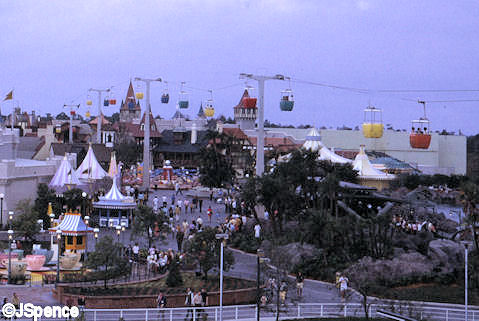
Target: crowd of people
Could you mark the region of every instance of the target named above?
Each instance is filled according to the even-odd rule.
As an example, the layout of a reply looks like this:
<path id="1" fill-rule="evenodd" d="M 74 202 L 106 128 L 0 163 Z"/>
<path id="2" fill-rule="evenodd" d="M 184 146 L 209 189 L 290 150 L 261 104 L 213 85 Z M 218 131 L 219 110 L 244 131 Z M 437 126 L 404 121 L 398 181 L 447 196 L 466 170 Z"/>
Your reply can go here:
<path id="1" fill-rule="evenodd" d="M 421 222 L 414 219 L 407 219 L 401 216 L 397 215 L 393 216 L 393 220 L 392 222 L 395 227 L 400 230 L 413 234 L 426 230 L 430 232 L 435 233 L 436 229 L 434 225 L 430 222 L 426 221 Z"/>

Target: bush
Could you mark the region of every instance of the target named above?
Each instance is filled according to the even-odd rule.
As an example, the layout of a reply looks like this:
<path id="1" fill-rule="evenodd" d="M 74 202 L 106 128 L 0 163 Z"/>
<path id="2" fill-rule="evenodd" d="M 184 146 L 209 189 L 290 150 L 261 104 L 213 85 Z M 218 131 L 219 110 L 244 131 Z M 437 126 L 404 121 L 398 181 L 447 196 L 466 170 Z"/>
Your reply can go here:
<path id="1" fill-rule="evenodd" d="M 166 284 L 170 287 L 175 287 L 180 286 L 183 284 L 183 280 L 180 271 L 180 265 L 179 258 L 177 255 L 172 261 L 169 266 L 169 272 L 166 280 Z"/>

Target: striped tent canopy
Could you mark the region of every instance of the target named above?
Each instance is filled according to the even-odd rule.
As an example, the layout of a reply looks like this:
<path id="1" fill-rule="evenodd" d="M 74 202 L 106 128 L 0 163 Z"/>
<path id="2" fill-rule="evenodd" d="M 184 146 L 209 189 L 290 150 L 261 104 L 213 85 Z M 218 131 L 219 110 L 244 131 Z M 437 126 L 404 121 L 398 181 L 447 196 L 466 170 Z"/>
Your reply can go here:
<path id="1" fill-rule="evenodd" d="M 108 175 L 104 169 L 100 165 L 93 151 L 91 144 L 90 145 L 88 151 L 83 161 L 76 171 L 78 178 L 85 181 L 102 179 L 104 177 Z"/>
<path id="2" fill-rule="evenodd" d="M 71 165 L 66 156 L 65 156 L 62 161 L 54 176 L 49 184 L 49 188 L 60 188 L 66 185 L 73 186 L 77 186 L 82 185 Z"/>
<path id="3" fill-rule="evenodd" d="M 50 233 L 55 234 L 57 230 L 61 231 L 63 235 L 75 236 L 82 235 L 93 232 L 93 229 L 87 226 L 83 220 L 80 213 L 76 213 L 66 212 L 65 216 L 59 225 L 53 228 L 49 229 Z"/>
<path id="4" fill-rule="evenodd" d="M 131 209 L 136 208 L 136 204 L 133 198 L 123 195 L 120 191 L 117 184 L 117 179 L 116 175 L 113 179 L 113 183 L 111 188 L 108 193 L 104 196 L 100 196 L 98 202 L 93 203 L 94 208 L 100 208 L 121 209 Z"/>
<path id="5" fill-rule="evenodd" d="M 116 156 L 115 152 L 112 152 L 111 154 L 111 158 L 108 173 L 108 175 L 112 178 L 116 177 L 119 173 L 119 171 L 116 160 Z"/>
<path id="6" fill-rule="evenodd" d="M 327 160 L 332 162 L 333 163 L 338 163 L 343 164 L 349 163 L 353 162 L 349 159 L 343 157 L 335 153 L 329 149 L 327 147 L 323 146 L 320 151 L 319 160 Z"/>

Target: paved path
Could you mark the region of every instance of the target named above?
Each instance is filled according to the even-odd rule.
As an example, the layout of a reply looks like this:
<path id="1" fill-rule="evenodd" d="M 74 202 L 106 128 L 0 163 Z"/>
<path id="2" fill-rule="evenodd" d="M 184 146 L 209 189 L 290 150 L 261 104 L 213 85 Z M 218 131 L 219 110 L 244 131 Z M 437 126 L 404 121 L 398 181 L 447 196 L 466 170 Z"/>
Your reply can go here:
<path id="1" fill-rule="evenodd" d="M 290 287 L 288 294 L 288 303 L 312 303 L 317 302 L 336 303 L 340 303 L 341 300 L 336 289 L 333 285 L 327 283 L 310 280 L 305 280 L 305 283 L 302 298 L 296 298 L 296 288 Z M 57 303 L 51 292 L 51 287 L 46 287 L 34 286 L 30 287 L 20 286 L 0 286 L 1 295 L 10 298 L 15 291 L 23 302 L 30 302 L 42 305 Z M 256 280 L 257 266 L 257 260 L 256 255 L 245 253 L 234 249 L 235 264 L 233 269 L 224 274 L 227 275 Z M 179 218 L 181 223 L 185 218 L 189 222 L 194 219 L 201 217 L 206 225 L 216 225 L 216 222 L 208 223 L 208 218 L 206 212 L 207 207 L 212 205 L 215 221 L 217 217 L 222 223 L 227 215 L 224 211 L 224 205 L 204 200 L 202 213 L 197 209 L 191 214 L 189 210 L 186 215 L 183 210 Z M 147 240 L 144 238 L 138 238 L 131 235 L 131 231 L 129 230 L 120 236 L 120 241 L 126 245 L 137 242 L 143 247 L 147 247 Z M 176 240 L 170 236 L 163 240 L 154 242 L 157 247 L 165 250 L 171 248 L 177 250 Z M 150 203 L 152 202 L 154 195 L 158 195 L 161 204 L 163 194 L 167 196 L 169 206 L 171 203 L 171 196 L 175 191 L 155 191 L 150 197 Z M 116 240 L 115 231 L 107 229 L 102 229 L 101 235 L 111 234 Z M 90 251 L 94 249 L 94 240 L 92 235 L 89 236 L 88 247 Z M 359 298 L 353 294 L 348 300 L 348 302 L 359 302 Z M 186 198 L 178 194 L 177 200 Z"/>

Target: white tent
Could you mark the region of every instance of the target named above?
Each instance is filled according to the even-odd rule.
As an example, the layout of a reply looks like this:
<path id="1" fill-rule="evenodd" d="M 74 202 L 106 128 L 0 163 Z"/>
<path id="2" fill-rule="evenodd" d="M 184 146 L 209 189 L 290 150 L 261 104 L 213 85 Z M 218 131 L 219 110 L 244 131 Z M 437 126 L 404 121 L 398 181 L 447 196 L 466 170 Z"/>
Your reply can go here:
<path id="1" fill-rule="evenodd" d="M 66 185 L 69 186 L 78 186 L 82 184 L 78 178 L 76 174 L 66 156 L 65 156 L 62 161 L 54 176 L 49 184 L 49 187 L 54 188 L 60 188 Z"/>
<path id="2" fill-rule="evenodd" d="M 359 172 L 358 173 L 360 178 L 380 180 L 391 180 L 395 178 L 395 175 L 386 173 L 374 168 L 364 150 L 364 145 L 360 145 L 360 152 L 357 154 L 353 163 L 353 169 Z"/>
<path id="3" fill-rule="evenodd" d="M 119 201 L 132 200 L 132 198 L 126 196 L 121 193 L 117 185 L 117 179 L 115 175 L 113 178 L 113 183 L 111 188 L 108 193 L 104 196 L 100 196 L 99 199 L 101 201 Z"/>
<path id="4" fill-rule="evenodd" d="M 328 147 L 323 146 L 320 151 L 320 154 L 318 159 L 323 160 L 327 160 L 332 162 L 333 163 L 341 163 L 339 164 L 351 163 L 352 161 L 337 154 L 327 148 Z"/>
<path id="5" fill-rule="evenodd" d="M 118 167 L 117 165 L 115 152 L 112 152 L 111 154 L 111 158 L 108 173 L 108 175 L 113 178 L 117 176 L 119 173 Z"/>
<path id="6" fill-rule="evenodd" d="M 91 144 L 90 145 L 88 151 L 81 165 L 77 168 L 76 173 L 79 179 L 85 180 L 89 180 L 93 179 L 94 180 L 101 179 L 108 175 L 98 162 L 94 154 Z"/>
<path id="7" fill-rule="evenodd" d="M 302 147 L 303 148 L 314 152 L 320 150 L 323 146 L 321 142 L 321 139 L 319 131 L 315 128 L 313 128 L 315 127 L 311 128 Z"/>

